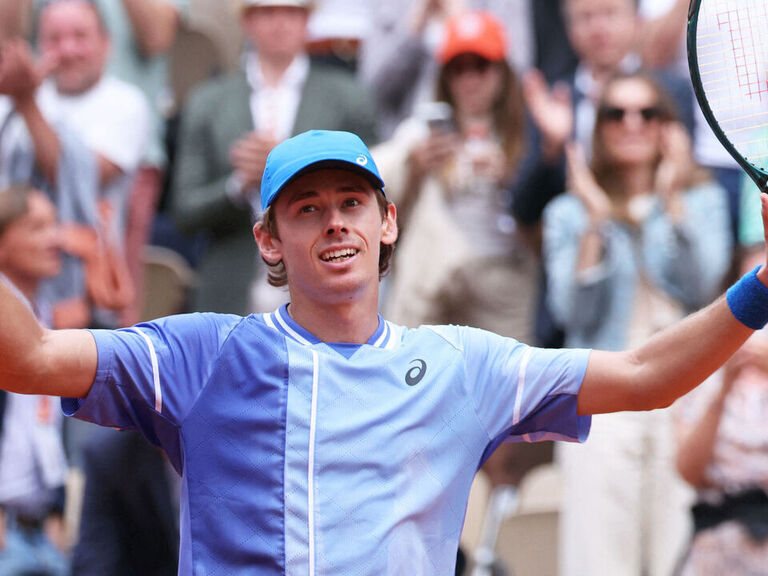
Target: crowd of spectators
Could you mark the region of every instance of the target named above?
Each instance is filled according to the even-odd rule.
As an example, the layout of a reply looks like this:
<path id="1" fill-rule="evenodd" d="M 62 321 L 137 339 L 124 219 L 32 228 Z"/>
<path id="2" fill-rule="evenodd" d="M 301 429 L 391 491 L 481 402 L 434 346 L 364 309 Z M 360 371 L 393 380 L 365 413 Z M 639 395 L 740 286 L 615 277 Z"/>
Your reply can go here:
<path id="1" fill-rule="evenodd" d="M 269 312 L 288 299 L 287 292 L 270 285 L 251 232 L 260 215 L 259 189 L 267 154 L 278 142 L 311 128 L 356 132 L 371 148 L 399 217 L 400 236 L 381 304 L 383 315 L 399 324 L 450 323 L 478 326 L 534 345 L 624 349 L 708 303 L 763 244 L 754 190 L 709 132 L 696 105 L 682 52 L 688 0 L 231 0 L 0 0 L 0 280 L 14 286 L 45 324 L 60 328 L 129 326 L 143 319 L 143 302 L 158 295 L 144 291 L 143 252 L 149 244 L 176 251 L 197 275 L 183 310 L 241 314 Z M 768 515 L 768 440 L 760 427 L 768 413 L 768 379 L 764 335 L 759 333 L 707 391 L 662 412 L 595 416 L 589 443 L 548 450 L 564 474 L 559 553 L 562 575 L 671 575 L 679 563 L 687 574 L 748 573 L 768 564 L 768 523 L 748 519 Z M 48 397 L 21 398 L 4 392 L 0 397 L 0 574 L 175 574 L 177 537 L 174 504 L 179 482 L 159 452 L 134 435 L 61 420 Z M 525 472 L 519 447 L 502 445 L 484 467 L 493 485 L 517 483 Z M 66 489 L 66 467 L 85 475 L 85 487 Z M 183 50 L 202 36 L 208 59 Z M 728 451 L 744 452 L 746 463 L 735 464 Z"/>

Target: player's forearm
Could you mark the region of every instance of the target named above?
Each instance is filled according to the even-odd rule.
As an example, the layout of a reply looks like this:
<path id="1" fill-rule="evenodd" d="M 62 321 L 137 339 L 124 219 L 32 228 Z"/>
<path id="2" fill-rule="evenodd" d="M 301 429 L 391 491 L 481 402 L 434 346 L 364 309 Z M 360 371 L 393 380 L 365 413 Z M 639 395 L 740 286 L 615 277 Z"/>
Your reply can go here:
<path id="1" fill-rule="evenodd" d="M 55 183 L 57 178 L 57 171 L 61 148 L 58 136 L 42 114 L 33 96 L 16 99 L 16 109 L 23 118 L 28 130 L 34 146 L 36 163 L 39 169 L 50 183 Z"/>
<path id="2" fill-rule="evenodd" d="M 31 310 L 4 283 L 0 282 L 0 389 L 23 394 L 42 394 L 82 398 L 87 395 L 95 376 L 97 364 L 97 354 L 95 342 L 91 334 L 83 330 L 46 330 L 37 321 Z"/>
<path id="3" fill-rule="evenodd" d="M 742 345 L 753 332 L 734 317 L 724 297 L 704 309 L 655 335 L 639 348 L 629 352 L 592 352 L 578 402 L 579 414 L 590 414 L 631 410 L 648 410 L 666 407 L 703 381 L 717 369 Z"/>
<path id="4" fill-rule="evenodd" d="M 166 1 L 160 0 L 122 0 L 129 18 L 138 44 L 144 56 L 154 56 L 168 51 L 175 40 L 178 27 L 179 18 L 176 8 Z"/>
<path id="5" fill-rule="evenodd" d="M 23 302 L 6 286 L 4 282 L 0 282 L 0 388 L 14 392 L 26 392 L 34 373 L 43 341 L 44 331 L 35 318 L 28 306 Z"/>

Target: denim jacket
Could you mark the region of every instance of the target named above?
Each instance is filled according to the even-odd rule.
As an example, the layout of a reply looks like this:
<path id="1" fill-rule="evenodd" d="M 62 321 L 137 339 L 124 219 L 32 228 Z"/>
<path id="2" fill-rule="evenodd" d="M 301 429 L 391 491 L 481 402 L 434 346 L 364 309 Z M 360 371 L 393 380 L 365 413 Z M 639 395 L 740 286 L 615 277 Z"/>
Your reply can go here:
<path id="1" fill-rule="evenodd" d="M 607 221 L 602 228 L 605 250 L 603 260 L 597 265 L 580 273 L 576 272 L 580 239 L 588 224 L 587 214 L 580 200 L 570 192 L 551 200 L 545 211 L 543 221 L 543 261 L 548 277 L 547 303 L 556 321 L 565 329 L 567 346 L 618 350 L 627 348 L 629 327 L 641 272 L 655 286 L 679 303 L 687 313 L 708 304 L 720 291 L 722 283 L 730 265 L 732 243 L 726 197 L 722 187 L 709 181 L 686 191 L 683 197 L 685 215 L 682 222 L 675 224 L 667 217 L 659 198 L 653 198 L 651 207 L 638 229 L 616 220 Z"/>

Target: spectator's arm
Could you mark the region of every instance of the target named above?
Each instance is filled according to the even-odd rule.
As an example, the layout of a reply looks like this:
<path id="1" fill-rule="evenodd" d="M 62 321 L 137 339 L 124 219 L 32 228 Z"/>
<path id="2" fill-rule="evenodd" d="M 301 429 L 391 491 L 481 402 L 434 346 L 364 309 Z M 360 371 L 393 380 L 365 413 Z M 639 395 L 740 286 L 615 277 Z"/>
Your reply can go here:
<path id="1" fill-rule="evenodd" d="M 28 30 L 27 17 L 31 12 L 30 0 L 0 0 L 0 40 L 16 37 L 24 37 Z"/>
<path id="2" fill-rule="evenodd" d="M 676 0 L 667 12 L 643 23 L 642 32 L 639 36 L 639 50 L 644 66 L 651 68 L 660 68 L 670 65 L 678 53 L 681 40 L 685 33 L 689 0 Z"/>
<path id="3" fill-rule="evenodd" d="M 724 382 L 717 394 L 710 402 L 704 414 L 692 425 L 688 427 L 681 426 L 678 436 L 676 455 L 676 466 L 681 477 L 692 486 L 696 488 L 703 487 L 705 483 L 705 471 L 712 457 L 725 402 L 734 374 L 727 367 L 724 371 Z"/>
<path id="4" fill-rule="evenodd" d="M 164 0 L 122 0 L 132 26 L 139 47 L 144 57 L 151 57 L 168 51 L 175 40 L 179 24 L 179 14 L 175 6 Z"/>
<path id="5" fill-rule="evenodd" d="M 49 182 L 55 183 L 61 149 L 58 137 L 53 129 L 43 116 L 33 96 L 16 100 L 16 109 L 24 121 L 33 143 L 36 163 L 41 172 Z"/>
<path id="6" fill-rule="evenodd" d="M 387 55 L 377 58 L 376 66 L 364 71 L 365 80 L 376 100 L 378 107 L 382 112 L 399 110 L 418 84 L 419 78 L 423 69 L 431 57 L 420 38 L 408 35 L 394 40 L 392 43 L 384 43 L 374 49 L 383 52 Z"/>
<path id="7" fill-rule="evenodd" d="M 36 164 L 48 181 L 54 183 L 57 179 L 59 157 L 60 159 L 61 148 L 58 135 L 43 116 L 34 99 L 33 98 L 17 102 L 15 107 L 24 120 L 34 145 Z M 115 164 L 101 155 L 96 154 L 99 173 L 99 183 L 102 188 L 124 172 Z"/>

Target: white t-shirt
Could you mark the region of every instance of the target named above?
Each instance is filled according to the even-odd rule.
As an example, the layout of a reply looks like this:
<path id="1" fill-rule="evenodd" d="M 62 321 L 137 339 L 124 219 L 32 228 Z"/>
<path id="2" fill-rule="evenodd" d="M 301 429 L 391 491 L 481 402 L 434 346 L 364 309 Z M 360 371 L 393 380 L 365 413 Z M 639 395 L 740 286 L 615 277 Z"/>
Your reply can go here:
<path id="1" fill-rule="evenodd" d="M 123 173 L 111 181 L 102 191 L 102 196 L 108 198 L 113 207 L 115 240 L 121 243 L 124 236 L 126 208 L 133 178 L 149 142 L 150 115 L 148 105 L 145 98 L 138 88 L 110 76 L 104 76 L 93 88 L 81 94 L 71 96 L 58 93 L 52 81 L 45 81 L 38 90 L 37 101 L 42 113 L 48 122 L 58 130 L 68 130 L 80 137 L 88 148 L 118 166 Z"/>
<path id="2" fill-rule="evenodd" d="M 52 81 L 45 81 L 38 91 L 38 103 L 45 118 L 51 123 L 57 125 L 65 125 L 79 135 L 90 148 L 118 166 L 125 173 L 133 172 L 137 166 L 146 146 L 149 122 L 149 115 L 147 102 L 139 90 L 131 85 L 109 76 L 104 76 L 93 88 L 84 93 L 72 96 L 60 94 L 56 89 Z"/>

